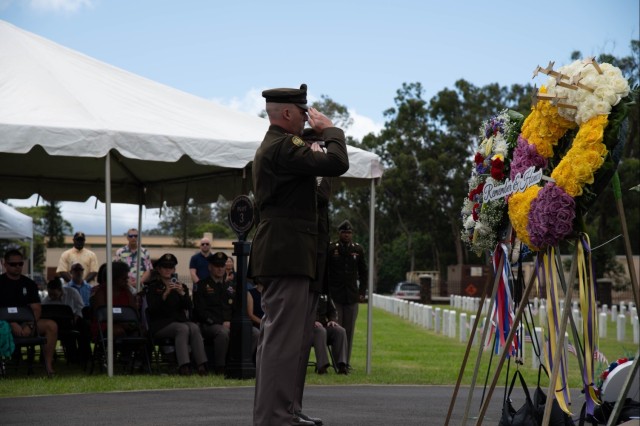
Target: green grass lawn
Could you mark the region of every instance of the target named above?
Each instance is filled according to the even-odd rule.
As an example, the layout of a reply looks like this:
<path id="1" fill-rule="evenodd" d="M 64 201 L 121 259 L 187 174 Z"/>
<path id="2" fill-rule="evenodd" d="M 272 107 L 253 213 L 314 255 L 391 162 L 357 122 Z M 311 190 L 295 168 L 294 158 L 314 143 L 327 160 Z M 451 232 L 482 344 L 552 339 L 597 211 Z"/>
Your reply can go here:
<path id="1" fill-rule="evenodd" d="M 373 309 L 373 337 L 371 375 L 366 375 L 366 329 L 367 305 L 361 305 L 356 330 L 352 359 L 353 373 L 347 376 L 337 375 L 330 370 L 330 374 L 318 376 L 309 367 L 307 379 L 308 385 L 393 384 L 450 385 L 455 384 L 463 358 L 466 344 L 424 329 L 380 309 Z M 57 375 L 51 379 L 45 378 L 42 367 L 37 367 L 34 376 L 25 376 L 22 368 L 18 374 L 10 370 L 10 376 L 0 380 L 0 397 L 160 389 L 223 387 L 238 386 L 254 386 L 254 380 L 228 380 L 218 376 L 201 377 L 197 376 L 157 375 L 126 375 L 118 374 L 110 378 L 104 373 L 85 374 L 79 367 L 65 365 L 64 360 L 59 360 L 56 365 Z M 599 340 L 601 349 L 610 362 L 621 356 L 633 355 L 638 349 L 632 342 L 631 325 L 627 326 L 626 341 L 622 343 L 615 340 L 616 333 L 615 324 L 608 321 L 608 338 Z M 538 371 L 531 368 L 530 345 L 522 369 L 529 386 L 535 386 Z M 479 346 L 473 346 L 462 384 L 470 384 Z M 570 387 L 579 387 L 580 381 L 576 358 L 570 355 Z M 489 352 L 484 352 L 479 370 L 477 386 L 483 386 L 489 363 Z M 505 365 L 498 386 L 504 386 Z M 491 378 L 497 361 L 494 356 Z M 549 381 L 543 380 L 543 386 L 547 386 Z"/>

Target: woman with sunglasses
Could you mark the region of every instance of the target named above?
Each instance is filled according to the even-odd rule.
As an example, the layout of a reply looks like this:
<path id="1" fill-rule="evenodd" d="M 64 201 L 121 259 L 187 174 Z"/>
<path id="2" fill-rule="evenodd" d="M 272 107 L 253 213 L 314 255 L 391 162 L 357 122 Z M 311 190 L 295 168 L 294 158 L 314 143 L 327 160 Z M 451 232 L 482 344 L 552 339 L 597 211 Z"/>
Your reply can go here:
<path id="1" fill-rule="evenodd" d="M 149 282 L 147 288 L 146 299 L 149 325 L 150 331 L 154 339 L 173 338 L 180 375 L 191 375 L 191 363 L 189 352 L 190 347 L 198 374 L 207 375 L 206 365 L 207 361 L 202 336 L 197 324 L 189 320 L 188 314 L 192 309 L 192 304 L 187 286 L 176 279 L 175 270 L 177 259 L 173 254 L 166 253 L 157 262 L 157 278 Z"/>

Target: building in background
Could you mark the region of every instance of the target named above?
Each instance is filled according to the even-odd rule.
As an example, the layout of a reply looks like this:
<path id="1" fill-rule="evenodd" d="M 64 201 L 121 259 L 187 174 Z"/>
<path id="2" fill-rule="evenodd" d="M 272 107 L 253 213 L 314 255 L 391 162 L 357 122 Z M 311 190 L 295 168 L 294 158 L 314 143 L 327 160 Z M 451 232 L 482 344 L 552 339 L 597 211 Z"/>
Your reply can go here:
<path id="1" fill-rule="evenodd" d="M 169 236 L 146 236 L 142 233 L 141 244 L 149 252 L 152 262 L 165 253 L 169 252 L 175 255 L 179 261 L 176 270 L 181 281 L 190 283 L 189 264 L 190 257 L 200 249 L 198 245 L 200 238 L 194 239 L 192 246 L 186 248 L 177 246 L 173 237 Z M 46 249 L 45 264 L 45 273 L 47 281 L 55 277 L 57 265 L 62 253 L 73 246 L 73 235 L 66 235 L 64 242 L 64 247 Z M 85 247 L 94 252 L 98 258 L 98 264 L 106 262 L 106 235 L 90 235 L 86 234 Z M 206 233 L 202 236 L 209 238 L 212 243 L 211 252 L 221 251 L 231 257 L 233 252 L 233 239 L 215 239 L 210 233 Z M 111 237 L 112 256 L 114 256 L 117 249 L 127 244 L 126 234 Z"/>

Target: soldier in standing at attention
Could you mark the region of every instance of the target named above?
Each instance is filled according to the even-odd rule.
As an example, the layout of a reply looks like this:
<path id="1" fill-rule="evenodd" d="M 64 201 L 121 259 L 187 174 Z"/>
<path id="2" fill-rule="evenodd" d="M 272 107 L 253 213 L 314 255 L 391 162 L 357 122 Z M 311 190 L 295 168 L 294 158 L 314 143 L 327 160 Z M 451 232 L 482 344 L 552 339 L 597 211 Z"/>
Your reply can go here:
<path id="1" fill-rule="evenodd" d="M 358 303 L 363 302 L 368 283 L 368 270 L 363 249 L 359 244 L 352 241 L 353 229 L 349 221 L 345 220 L 338 226 L 339 240 L 330 245 L 328 254 L 329 292 L 338 312 L 338 323 L 346 330 L 348 342 L 347 364 L 349 369 L 356 321 L 358 313 Z"/>
<path id="2" fill-rule="evenodd" d="M 316 310 L 313 301 L 318 299 L 310 296 L 310 283 L 316 277 L 317 237 L 318 229 L 316 203 L 317 176 L 338 176 L 346 172 L 349 166 L 344 133 L 319 111 L 307 107 L 306 85 L 301 85 L 299 89 L 272 89 L 263 92 L 270 126 L 254 158 L 253 173 L 254 192 L 260 221 L 252 244 L 248 275 L 263 285 L 262 302 L 265 312 L 261 327 L 257 353 L 256 386 L 254 404 L 254 425 L 314 425 L 322 422 L 295 411 L 294 402 L 302 354 L 312 333 Z M 300 137 L 307 121 L 325 142 L 326 152 L 312 150 Z"/>

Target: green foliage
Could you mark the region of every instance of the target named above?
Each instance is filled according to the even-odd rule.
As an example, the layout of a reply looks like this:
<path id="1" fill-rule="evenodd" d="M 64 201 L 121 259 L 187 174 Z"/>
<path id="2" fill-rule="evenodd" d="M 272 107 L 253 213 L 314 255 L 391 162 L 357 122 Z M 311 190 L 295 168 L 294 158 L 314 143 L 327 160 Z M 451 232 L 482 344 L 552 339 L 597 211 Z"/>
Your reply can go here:
<path id="1" fill-rule="evenodd" d="M 527 111 L 531 87 L 516 85 L 509 88 L 493 84 L 478 88 L 465 80 L 458 80 L 453 89 L 445 89 L 439 92 L 428 102 L 423 98 L 424 90 L 420 83 L 403 84 L 395 99 L 395 107 L 385 111 L 386 123 L 380 135 L 367 135 L 360 145 L 379 154 L 385 167 L 385 175 L 377 189 L 376 237 L 378 241 L 376 257 L 379 288 L 388 288 L 404 278 L 405 272 L 396 267 L 387 270 L 387 265 L 399 265 L 411 269 L 436 269 L 444 273 L 447 265 L 464 262 L 467 254 L 459 239 L 460 228 L 459 217 L 461 205 L 467 191 L 466 185 L 471 165 L 471 154 L 478 137 L 480 125 L 483 121 L 507 107 L 523 113 Z M 342 202 L 337 209 L 347 207 L 347 201 L 354 195 L 358 198 L 353 206 L 362 217 L 365 213 L 360 191 L 345 190 L 336 198 Z"/>
<path id="2" fill-rule="evenodd" d="M 29 216 L 33 219 L 34 229 L 33 247 L 34 255 L 34 271 L 43 271 L 45 263 L 45 247 L 62 247 L 64 244 L 64 235 L 74 232 L 71 224 L 62 217 L 59 202 L 52 202 L 41 206 L 27 207 L 21 207 L 17 208 L 18 211 Z M 0 246 L 7 247 L 19 247 L 27 257 L 29 252 L 28 247 L 29 243 L 22 241 L 9 241 L 5 240 Z"/>
<path id="3" fill-rule="evenodd" d="M 210 204 L 196 204 L 192 199 L 184 206 L 166 207 L 163 210 L 163 219 L 158 223 L 158 228 L 146 231 L 149 235 L 170 235 L 174 237 L 175 243 L 182 247 L 190 247 L 194 241 L 202 238 L 204 233 L 209 232 L 213 234 L 214 238 L 229 239 L 235 238 L 235 234 L 229 225 L 227 218 L 230 206 L 230 202 L 221 197 L 216 203 Z"/>
<path id="4" fill-rule="evenodd" d="M 334 101 L 326 95 L 322 94 L 319 101 L 314 102 L 311 106 L 324 114 L 331 119 L 334 125 L 342 129 L 348 129 L 353 124 L 353 120 L 348 112 L 347 107 Z"/>

